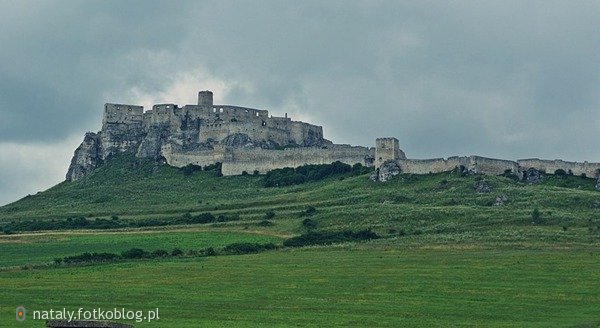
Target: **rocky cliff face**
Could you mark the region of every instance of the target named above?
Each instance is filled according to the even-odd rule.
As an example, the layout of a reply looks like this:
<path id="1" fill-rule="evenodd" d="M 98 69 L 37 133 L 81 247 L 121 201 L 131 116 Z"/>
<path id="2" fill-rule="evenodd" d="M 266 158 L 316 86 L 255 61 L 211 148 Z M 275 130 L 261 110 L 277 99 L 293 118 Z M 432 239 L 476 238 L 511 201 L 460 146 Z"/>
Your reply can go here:
<path id="1" fill-rule="evenodd" d="M 81 178 L 88 174 L 110 157 L 110 156 L 129 151 L 137 151 L 138 147 L 143 140 L 146 134 L 140 125 L 116 124 L 107 124 L 99 133 L 86 133 L 83 141 L 77 149 L 76 149 L 66 176 L 66 181 L 73 181 Z"/>
<path id="2" fill-rule="evenodd" d="M 151 158 L 159 162 L 166 162 L 164 147 L 169 145 L 169 151 L 184 154 L 195 154 L 208 151 L 212 151 L 218 146 L 229 149 L 238 148 L 252 148 L 274 150 L 283 145 L 262 135 L 251 135 L 244 133 L 233 132 L 220 140 L 209 138 L 201 141 L 200 136 L 203 129 L 214 128 L 214 123 L 210 126 L 197 120 L 190 120 L 184 115 L 180 121 L 176 117 L 172 121 L 149 124 L 136 123 L 104 122 L 102 130 L 97 133 L 87 133 L 81 145 L 76 149 L 66 176 L 66 181 L 75 181 L 87 175 L 111 156 L 126 152 L 134 153 L 138 158 Z M 310 132 L 300 146 L 292 142 L 295 146 L 317 147 L 324 145 L 332 145 L 331 142 Z"/>
<path id="3" fill-rule="evenodd" d="M 367 155 L 371 157 L 370 150 L 364 147 L 354 148 L 348 145 L 336 145 L 323 137 L 323 127 L 299 121 L 293 121 L 288 116 L 278 117 L 271 115 L 265 110 L 237 106 L 213 104 L 213 94 L 209 91 L 199 91 L 198 96 L 198 104 L 180 107 L 174 104 L 157 104 L 145 112 L 143 106 L 109 103 L 105 104 L 101 131 L 97 133 L 87 133 L 82 143 L 75 152 L 66 176 L 67 181 L 78 180 L 91 172 L 111 156 L 121 153 L 130 152 L 140 158 L 150 158 L 162 163 L 180 167 L 192 164 L 202 166 L 210 165 L 219 162 L 232 164 L 245 163 L 244 165 L 277 168 L 298 163 L 320 163 L 325 159 L 341 160 L 353 164 L 358 163 L 367 164 L 364 159 Z M 307 152 L 299 152 L 294 160 L 290 161 L 288 153 L 279 152 L 284 148 L 310 147 Z M 245 167 L 229 170 L 230 174 L 238 174 L 236 169 L 254 171 L 258 167 Z M 267 157 L 260 151 L 273 150 Z M 320 150 L 319 156 L 309 150 Z"/>
<path id="4" fill-rule="evenodd" d="M 91 133 L 86 133 L 83 141 L 77 149 L 76 149 L 66 176 L 66 180 L 69 181 L 78 180 L 89 173 L 99 165 L 102 163 L 101 152 L 102 154 L 100 138 L 98 134 L 89 132 Z"/>

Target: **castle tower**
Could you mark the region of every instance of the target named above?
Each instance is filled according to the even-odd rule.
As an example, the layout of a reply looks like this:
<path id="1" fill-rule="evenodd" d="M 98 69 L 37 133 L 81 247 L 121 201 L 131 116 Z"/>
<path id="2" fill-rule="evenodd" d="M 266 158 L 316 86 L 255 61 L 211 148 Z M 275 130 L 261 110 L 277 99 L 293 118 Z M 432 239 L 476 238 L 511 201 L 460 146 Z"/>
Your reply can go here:
<path id="1" fill-rule="evenodd" d="M 198 104 L 199 106 L 208 107 L 212 107 L 213 105 L 213 94 L 212 92 L 207 90 L 208 91 L 200 91 L 198 94 Z"/>
<path id="2" fill-rule="evenodd" d="M 396 161 L 399 159 L 405 159 L 406 157 L 403 151 L 399 150 L 399 142 L 397 138 L 393 137 L 386 138 L 376 138 L 375 164 L 376 169 L 377 168 L 387 161 L 391 160 Z"/>

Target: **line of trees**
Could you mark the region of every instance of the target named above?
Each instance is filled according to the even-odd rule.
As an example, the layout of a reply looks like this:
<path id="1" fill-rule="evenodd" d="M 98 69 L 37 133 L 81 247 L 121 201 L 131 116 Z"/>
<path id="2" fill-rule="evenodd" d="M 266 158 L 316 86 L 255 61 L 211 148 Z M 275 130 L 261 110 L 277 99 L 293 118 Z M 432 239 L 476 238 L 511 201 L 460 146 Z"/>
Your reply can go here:
<path id="1" fill-rule="evenodd" d="M 268 171 L 263 180 L 264 187 L 270 187 L 285 186 L 301 184 L 306 182 L 322 180 L 334 176 L 346 176 L 359 175 L 370 172 L 371 169 L 358 163 L 353 166 L 337 161 L 330 164 L 306 165 L 295 168 L 285 168 Z"/>
<path id="2" fill-rule="evenodd" d="M 180 217 L 170 218 L 161 218 L 137 220 L 122 220 L 118 216 L 114 216 L 110 219 L 101 218 L 91 219 L 83 217 L 69 218 L 65 220 L 34 220 L 14 221 L 1 226 L 0 230 L 7 234 L 14 232 L 50 230 L 105 229 L 130 228 L 142 227 L 161 226 L 188 224 L 205 224 L 210 223 L 236 221 L 240 219 L 238 215 L 225 215 L 221 214 L 216 216 L 208 212 L 195 215 L 187 213 Z"/>

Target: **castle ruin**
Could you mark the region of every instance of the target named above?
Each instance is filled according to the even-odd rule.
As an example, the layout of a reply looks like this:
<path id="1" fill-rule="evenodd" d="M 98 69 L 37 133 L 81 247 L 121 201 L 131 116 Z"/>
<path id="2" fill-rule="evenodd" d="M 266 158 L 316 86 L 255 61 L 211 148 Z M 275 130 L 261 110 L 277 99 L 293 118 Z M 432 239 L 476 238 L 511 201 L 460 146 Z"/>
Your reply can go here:
<path id="1" fill-rule="evenodd" d="M 145 112 L 142 106 L 119 104 L 105 104 L 102 128 L 99 133 L 86 133 L 83 143 L 76 150 L 66 177 L 67 181 L 74 181 L 86 175 L 110 156 L 126 152 L 134 152 L 139 158 L 151 158 L 179 168 L 191 164 L 204 166 L 221 162 L 223 175 L 238 175 L 244 172 L 252 173 L 256 171 L 262 174 L 276 168 L 295 167 L 307 164 L 328 164 L 339 161 L 349 164 L 361 163 L 366 166 L 373 166 L 374 148 L 335 144 L 323 137 L 323 128 L 319 126 L 293 120 L 286 115 L 282 117 L 269 116 L 269 111 L 244 107 L 214 104 L 212 91 L 201 91 L 198 95 L 198 104 L 180 107 L 174 104 L 159 104 Z"/>
<path id="2" fill-rule="evenodd" d="M 375 180 L 386 181 L 380 173 L 381 167 L 392 165 L 397 172 L 423 174 L 450 171 L 459 168 L 473 173 L 498 175 L 510 173 L 522 177 L 527 170 L 532 169 L 553 173 L 560 169 L 571 174 L 597 178 L 600 170 L 600 163 L 581 163 L 558 160 L 527 159 L 515 161 L 495 159 L 476 156 L 429 159 L 408 159 L 400 148 L 398 138 L 376 138 L 376 147 L 369 147 L 335 144 L 323 137 L 323 127 L 283 117 L 270 116 L 267 110 L 214 104 L 212 91 L 200 91 L 197 105 L 158 104 L 146 112 L 142 106 L 119 104 L 105 104 L 101 131 L 95 133 L 87 132 L 80 146 L 76 149 L 65 179 L 72 182 L 85 176 L 110 157 L 119 153 L 130 152 L 141 158 L 148 158 L 177 167 L 189 165 L 206 166 L 220 162 L 223 175 L 238 175 L 244 172 L 262 174 L 277 168 L 296 167 L 308 164 L 328 164 L 337 161 L 352 165 L 358 163 L 368 167 L 375 167 Z"/>

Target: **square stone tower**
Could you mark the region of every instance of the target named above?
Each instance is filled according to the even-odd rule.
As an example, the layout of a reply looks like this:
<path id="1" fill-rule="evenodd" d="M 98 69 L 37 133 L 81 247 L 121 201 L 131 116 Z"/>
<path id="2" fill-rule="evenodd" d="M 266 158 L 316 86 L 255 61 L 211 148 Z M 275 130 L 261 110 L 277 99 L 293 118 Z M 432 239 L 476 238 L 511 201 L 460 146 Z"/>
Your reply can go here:
<path id="1" fill-rule="evenodd" d="M 397 138 L 393 137 L 388 137 L 384 138 L 376 138 L 375 164 L 376 168 L 380 167 L 383 163 L 389 160 L 397 161 L 399 159 L 406 159 L 404 152 L 399 149 L 399 142 Z"/>
<path id="2" fill-rule="evenodd" d="M 200 91 L 198 94 L 198 104 L 199 106 L 208 107 L 212 107 L 213 105 L 213 94 L 211 91 L 205 90 L 207 91 Z"/>

